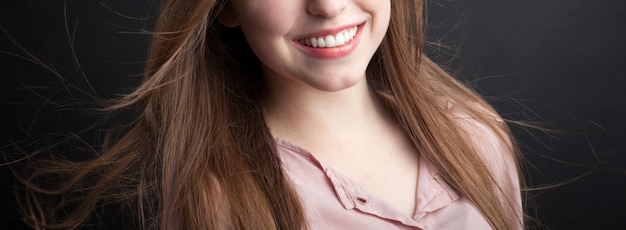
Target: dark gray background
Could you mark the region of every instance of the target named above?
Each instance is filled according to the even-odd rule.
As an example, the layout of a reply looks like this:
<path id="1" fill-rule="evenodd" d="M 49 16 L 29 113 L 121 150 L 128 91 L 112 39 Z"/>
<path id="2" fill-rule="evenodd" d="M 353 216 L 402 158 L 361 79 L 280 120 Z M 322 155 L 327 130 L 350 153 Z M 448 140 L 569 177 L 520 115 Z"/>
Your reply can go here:
<path id="1" fill-rule="evenodd" d="M 440 63 L 450 66 L 451 72 L 476 86 L 477 91 L 486 96 L 505 118 L 531 122 L 541 122 L 541 126 L 559 132 L 555 134 L 514 126 L 513 130 L 528 161 L 526 175 L 529 187 L 566 184 L 533 192 L 535 216 L 544 229 L 626 229 L 626 99 L 626 83 L 624 70 L 626 66 L 626 1 L 616 0 L 457 0 L 439 0 L 429 4 L 430 29 L 427 36 L 440 44 L 428 48 L 428 53 Z M 111 98 L 137 84 L 137 75 L 141 73 L 148 36 L 140 33 L 142 28 L 149 29 L 153 2 L 149 0 L 64 1 L 60 0 L 8 0 L 0 2 L 0 23 L 11 35 L 73 82 L 84 88 L 89 87 L 73 63 L 70 44 L 74 44 L 74 52 L 86 77 L 99 97 Z M 84 97 L 80 93 L 64 90 L 58 79 L 42 68 L 4 52 L 0 57 L 1 88 L 2 145 L 26 137 L 24 129 L 36 136 L 61 128 L 78 127 L 91 121 L 79 116 L 47 112 L 41 98 L 34 95 L 32 86 L 44 86 L 44 98 Z M 0 229 L 14 229 L 20 226 L 14 210 L 14 200 L 9 188 L 13 182 L 2 166 L 3 208 Z M 4 38 L 1 44 L 3 51 L 16 53 Z"/>

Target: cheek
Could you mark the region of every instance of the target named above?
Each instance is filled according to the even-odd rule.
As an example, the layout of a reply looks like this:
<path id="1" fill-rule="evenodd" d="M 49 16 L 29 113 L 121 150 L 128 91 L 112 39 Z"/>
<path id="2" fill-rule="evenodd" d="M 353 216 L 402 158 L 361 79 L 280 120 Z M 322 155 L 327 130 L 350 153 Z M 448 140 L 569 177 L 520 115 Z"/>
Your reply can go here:
<path id="1" fill-rule="evenodd" d="M 387 0 L 383 1 L 375 1 L 374 7 L 376 7 L 377 15 L 378 13 L 379 17 L 384 17 L 388 22 L 391 12 L 391 2 Z"/>
<path id="2" fill-rule="evenodd" d="M 377 7 L 377 9 L 373 9 L 373 11 L 376 15 L 376 20 L 372 23 L 375 23 L 375 27 L 376 32 L 380 37 L 380 39 L 384 38 L 385 35 L 389 27 L 390 20 L 391 14 L 391 3 L 388 1 L 376 1 L 376 4 L 375 4 L 371 6 Z"/>
<path id="3" fill-rule="evenodd" d="M 382 23 L 388 22 L 390 17 L 391 9 L 391 1 L 389 0 L 364 0 L 362 1 L 361 2 L 361 6 L 363 10 L 372 14 L 373 15 L 375 15 L 375 19 L 376 19 Z M 379 22 L 374 22 L 377 23 Z"/>
<path id="4" fill-rule="evenodd" d="M 263 63 L 267 64 L 276 63 L 278 58 L 285 55 L 278 55 L 289 53 L 286 43 L 291 41 L 289 35 L 293 28 L 300 14 L 296 10 L 297 6 L 294 4 L 288 4 L 288 2 L 299 2 L 292 0 L 259 0 L 257 1 L 249 1 L 237 8 L 237 18 L 243 33 L 248 43 L 253 50 L 255 54 Z"/>
<path id="5" fill-rule="evenodd" d="M 246 1 L 237 11 L 237 17 L 241 27 L 248 37 L 283 36 L 288 32 L 297 17 L 294 4 L 287 4 L 285 3 L 294 0 L 258 0 L 256 1 Z"/>
<path id="6" fill-rule="evenodd" d="M 389 11 L 389 10 L 391 6 L 391 0 L 360 0 L 361 4 L 365 7 L 363 8 L 368 8 L 368 10 L 378 11 L 382 11 L 384 10 Z"/>
<path id="7" fill-rule="evenodd" d="M 252 49 L 257 57 L 264 63 L 272 63 L 272 60 L 278 56 L 277 54 L 284 52 L 285 42 L 284 35 L 285 31 L 284 26 L 279 23 L 279 20 L 274 20 L 274 15 L 269 14 L 258 16 L 260 15 L 254 15 L 248 19 L 250 20 L 240 26 L 249 45 Z"/>

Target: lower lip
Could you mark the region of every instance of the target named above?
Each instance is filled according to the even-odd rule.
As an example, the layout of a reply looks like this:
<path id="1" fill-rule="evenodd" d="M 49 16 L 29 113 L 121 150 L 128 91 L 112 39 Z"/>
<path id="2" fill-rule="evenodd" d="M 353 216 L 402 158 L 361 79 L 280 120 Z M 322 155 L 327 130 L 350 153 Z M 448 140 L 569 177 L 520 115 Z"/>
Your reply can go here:
<path id="1" fill-rule="evenodd" d="M 304 45 L 297 41 L 294 41 L 299 48 L 309 55 L 321 59 L 337 59 L 346 56 L 351 53 L 357 48 L 360 41 L 360 38 L 362 25 L 359 25 L 355 37 L 347 43 L 341 46 L 334 47 L 330 48 L 315 48 Z"/>

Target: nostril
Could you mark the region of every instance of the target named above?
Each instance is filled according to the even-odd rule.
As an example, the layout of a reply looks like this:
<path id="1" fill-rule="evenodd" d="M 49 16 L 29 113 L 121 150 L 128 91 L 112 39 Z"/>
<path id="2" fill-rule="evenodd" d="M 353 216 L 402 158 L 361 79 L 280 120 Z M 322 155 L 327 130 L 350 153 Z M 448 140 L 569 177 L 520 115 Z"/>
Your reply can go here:
<path id="1" fill-rule="evenodd" d="M 347 5 L 344 0 L 311 0 L 307 5 L 307 10 L 309 14 L 316 16 L 321 16 L 331 18 L 338 16 L 342 12 L 343 12 Z"/>

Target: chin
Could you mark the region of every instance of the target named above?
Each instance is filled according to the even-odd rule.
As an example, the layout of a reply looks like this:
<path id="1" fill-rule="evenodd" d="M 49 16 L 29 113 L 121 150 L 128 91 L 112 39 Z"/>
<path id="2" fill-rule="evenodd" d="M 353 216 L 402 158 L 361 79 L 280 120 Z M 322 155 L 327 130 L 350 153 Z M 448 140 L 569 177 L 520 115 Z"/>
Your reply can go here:
<path id="1" fill-rule="evenodd" d="M 330 80 L 324 81 L 318 81 L 309 85 L 318 90 L 325 92 L 336 92 L 352 88 L 356 86 L 360 83 L 365 81 L 364 77 L 358 76 L 360 77 L 341 77 Z"/>

